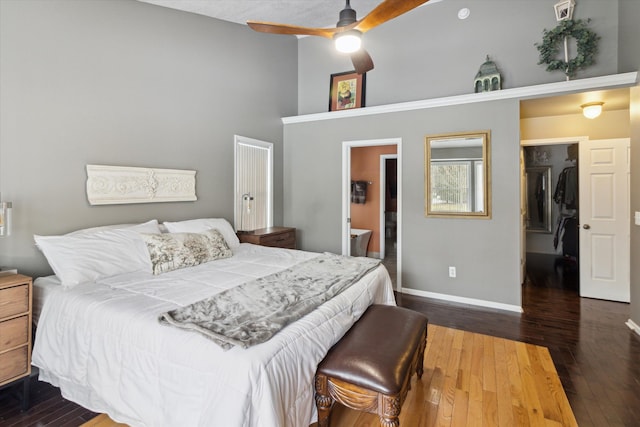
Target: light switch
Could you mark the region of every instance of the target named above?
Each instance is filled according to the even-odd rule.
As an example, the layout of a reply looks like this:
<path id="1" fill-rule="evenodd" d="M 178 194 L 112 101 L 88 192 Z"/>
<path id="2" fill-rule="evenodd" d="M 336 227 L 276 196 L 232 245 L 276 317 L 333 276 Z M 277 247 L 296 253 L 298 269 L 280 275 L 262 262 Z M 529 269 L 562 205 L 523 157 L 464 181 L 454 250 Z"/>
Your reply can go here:
<path id="1" fill-rule="evenodd" d="M 636 211 L 635 214 L 635 225 L 640 225 L 640 212 Z"/>

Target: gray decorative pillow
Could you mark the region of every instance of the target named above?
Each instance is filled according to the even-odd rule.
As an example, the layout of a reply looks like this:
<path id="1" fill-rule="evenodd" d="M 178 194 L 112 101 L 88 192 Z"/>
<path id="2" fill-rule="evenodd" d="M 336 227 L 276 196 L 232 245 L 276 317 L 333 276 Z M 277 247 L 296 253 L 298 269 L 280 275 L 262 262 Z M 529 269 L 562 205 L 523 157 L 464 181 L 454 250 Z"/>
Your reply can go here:
<path id="1" fill-rule="evenodd" d="M 150 256 L 153 272 L 156 275 L 174 270 L 193 266 L 219 259 L 231 257 L 233 254 L 221 233 L 215 228 L 201 233 L 187 233 L 141 234 L 147 246 Z"/>

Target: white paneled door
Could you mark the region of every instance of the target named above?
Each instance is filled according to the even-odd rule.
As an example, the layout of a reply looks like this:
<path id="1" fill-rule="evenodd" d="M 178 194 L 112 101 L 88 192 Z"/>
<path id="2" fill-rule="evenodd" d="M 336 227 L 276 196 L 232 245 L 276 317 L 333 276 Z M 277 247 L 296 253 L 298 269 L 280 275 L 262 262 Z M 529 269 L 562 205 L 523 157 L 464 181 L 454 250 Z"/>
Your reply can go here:
<path id="1" fill-rule="evenodd" d="M 630 140 L 626 139 L 590 140 L 579 145 L 579 176 L 580 270 L 580 295 L 586 297 L 626 302 L 630 301 L 630 225 L 629 182 L 630 166 L 629 162 Z"/>

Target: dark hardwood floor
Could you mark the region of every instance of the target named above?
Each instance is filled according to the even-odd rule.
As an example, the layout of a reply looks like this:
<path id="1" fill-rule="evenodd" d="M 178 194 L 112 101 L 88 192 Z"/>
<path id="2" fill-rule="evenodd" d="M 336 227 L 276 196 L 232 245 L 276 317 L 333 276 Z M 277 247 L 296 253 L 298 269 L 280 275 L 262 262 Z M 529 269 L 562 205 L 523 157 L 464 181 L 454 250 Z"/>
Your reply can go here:
<path id="1" fill-rule="evenodd" d="M 629 316 L 629 304 L 579 298 L 578 292 L 577 268 L 569 262 L 555 263 L 555 257 L 529 254 L 527 281 L 523 287 L 523 314 L 513 313 L 405 295 L 397 295 L 398 304 L 428 314 L 430 323 L 545 346 L 549 350 L 579 425 L 583 427 L 640 426 L 640 336 L 628 329 L 625 323 Z M 0 426 L 79 426 L 96 414 L 63 399 L 58 389 L 33 378 L 32 382 L 31 409 L 26 412 L 20 412 L 20 402 L 12 391 L 19 392 L 20 388 L 0 391 Z"/>

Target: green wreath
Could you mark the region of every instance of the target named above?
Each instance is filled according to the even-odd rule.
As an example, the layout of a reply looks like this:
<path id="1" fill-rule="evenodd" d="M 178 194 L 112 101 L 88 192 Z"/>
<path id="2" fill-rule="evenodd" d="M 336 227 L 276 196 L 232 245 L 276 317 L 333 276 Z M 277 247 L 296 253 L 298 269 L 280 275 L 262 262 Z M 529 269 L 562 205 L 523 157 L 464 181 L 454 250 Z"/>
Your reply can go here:
<path id="1" fill-rule="evenodd" d="M 594 63 L 594 56 L 597 52 L 597 41 L 601 38 L 586 27 L 590 19 L 585 22 L 581 20 L 567 20 L 563 21 L 555 28 L 551 30 L 543 30 L 543 40 L 541 44 L 534 43 L 540 53 L 540 58 L 538 64 L 547 64 L 547 71 L 561 70 L 569 77 L 573 77 L 577 70 L 585 68 Z M 572 37 L 576 40 L 577 46 L 577 53 L 576 57 L 567 61 L 557 58 L 562 43 L 565 37 Z"/>

